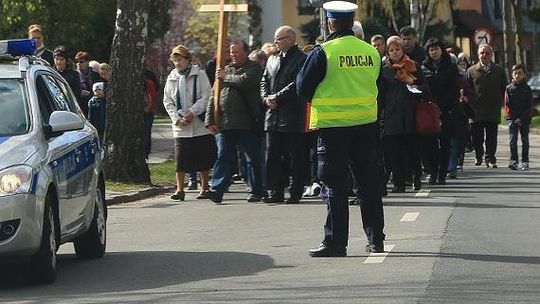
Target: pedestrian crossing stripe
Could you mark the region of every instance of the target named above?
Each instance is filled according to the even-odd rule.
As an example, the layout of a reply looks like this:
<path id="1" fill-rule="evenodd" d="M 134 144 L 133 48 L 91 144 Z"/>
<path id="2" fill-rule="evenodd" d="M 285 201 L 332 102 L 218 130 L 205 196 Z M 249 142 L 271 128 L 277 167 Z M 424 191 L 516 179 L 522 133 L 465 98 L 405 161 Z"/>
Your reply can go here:
<path id="1" fill-rule="evenodd" d="M 383 262 L 386 257 L 395 246 L 395 244 L 384 244 L 385 252 L 379 253 L 371 253 L 368 258 L 367 257 L 363 264 L 378 264 Z"/>

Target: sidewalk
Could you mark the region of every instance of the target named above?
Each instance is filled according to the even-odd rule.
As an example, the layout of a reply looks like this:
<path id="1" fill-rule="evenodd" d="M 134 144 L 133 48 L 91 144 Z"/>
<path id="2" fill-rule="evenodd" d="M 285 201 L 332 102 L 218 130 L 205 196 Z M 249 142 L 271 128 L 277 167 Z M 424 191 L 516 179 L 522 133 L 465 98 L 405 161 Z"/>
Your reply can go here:
<path id="1" fill-rule="evenodd" d="M 152 149 L 148 161 L 149 164 L 162 163 L 174 159 L 174 148 L 171 125 L 167 123 L 168 124 L 154 124 L 152 130 Z M 136 191 L 125 192 L 125 193 L 106 191 L 106 198 L 108 205 L 120 204 L 134 201 L 173 191 L 172 187 L 148 187 L 148 188 Z"/>
<path id="2" fill-rule="evenodd" d="M 171 124 L 167 123 L 168 124 L 154 124 L 152 130 L 152 146 L 151 153 L 148 160 L 149 164 L 160 163 L 174 159 L 174 147 L 172 135 L 172 131 Z"/>

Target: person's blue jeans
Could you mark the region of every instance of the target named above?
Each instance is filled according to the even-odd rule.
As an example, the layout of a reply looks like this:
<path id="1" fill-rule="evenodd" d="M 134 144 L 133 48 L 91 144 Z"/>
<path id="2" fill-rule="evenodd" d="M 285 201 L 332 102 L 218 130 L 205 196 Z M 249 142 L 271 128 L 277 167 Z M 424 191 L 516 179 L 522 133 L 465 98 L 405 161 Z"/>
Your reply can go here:
<path id="1" fill-rule="evenodd" d="M 456 172 L 457 170 L 457 166 L 459 162 L 461 154 L 460 140 L 454 137 L 450 139 L 450 149 L 448 165 L 447 171 L 450 172 Z"/>
<path id="2" fill-rule="evenodd" d="M 521 137 L 522 147 L 522 162 L 529 162 L 529 124 L 525 124 L 520 126 L 514 123 L 509 124 L 510 143 L 511 161 L 518 162 L 518 150 L 517 146 L 518 134 L 519 133 Z"/>
<path id="3" fill-rule="evenodd" d="M 238 145 L 245 155 L 247 164 L 247 176 L 250 187 L 250 195 L 260 198 L 263 197 L 264 191 L 262 187 L 260 151 L 260 138 L 255 131 L 247 130 L 227 130 L 221 132 L 216 135 L 216 141 L 218 152 L 217 159 L 213 168 L 213 172 L 211 190 L 217 193 L 218 197 L 222 199 L 223 193 L 229 183 L 232 159 L 236 157 L 236 148 Z"/>
<path id="4" fill-rule="evenodd" d="M 189 182 L 194 183 L 196 184 L 197 182 L 197 171 L 192 171 L 190 172 L 189 173 Z"/>

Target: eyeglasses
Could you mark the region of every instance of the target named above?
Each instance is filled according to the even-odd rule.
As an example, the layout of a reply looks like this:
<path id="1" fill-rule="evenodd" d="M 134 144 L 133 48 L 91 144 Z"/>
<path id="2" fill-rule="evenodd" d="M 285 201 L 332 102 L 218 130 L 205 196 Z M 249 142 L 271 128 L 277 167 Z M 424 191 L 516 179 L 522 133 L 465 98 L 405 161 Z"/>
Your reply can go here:
<path id="1" fill-rule="evenodd" d="M 87 61 L 85 60 L 77 60 L 76 63 L 84 63 Z"/>
<path id="2" fill-rule="evenodd" d="M 285 36 L 277 38 L 279 37 L 275 37 L 275 41 L 281 41 L 282 40 L 291 37 L 288 35 Z"/>

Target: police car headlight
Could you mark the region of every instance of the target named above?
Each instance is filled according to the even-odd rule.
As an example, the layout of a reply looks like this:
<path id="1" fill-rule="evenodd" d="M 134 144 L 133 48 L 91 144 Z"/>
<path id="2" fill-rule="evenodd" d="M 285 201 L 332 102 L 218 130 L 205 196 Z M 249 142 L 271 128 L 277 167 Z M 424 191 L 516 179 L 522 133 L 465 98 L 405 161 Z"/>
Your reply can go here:
<path id="1" fill-rule="evenodd" d="M 32 176 L 32 168 L 28 166 L 13 166 L 0 171 L 0 196 L 13 194 L 18 193 L 27 193 L 31 190 Z"/>

